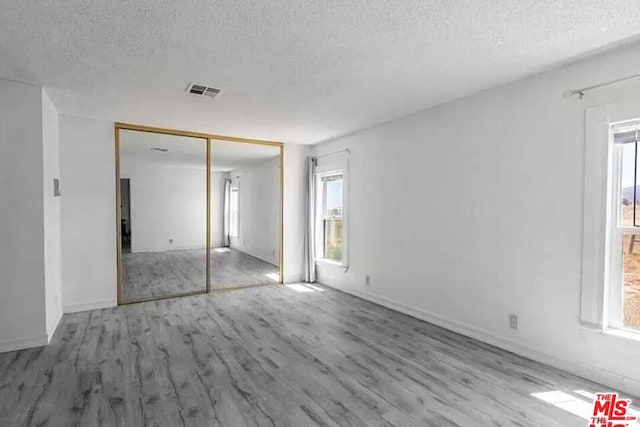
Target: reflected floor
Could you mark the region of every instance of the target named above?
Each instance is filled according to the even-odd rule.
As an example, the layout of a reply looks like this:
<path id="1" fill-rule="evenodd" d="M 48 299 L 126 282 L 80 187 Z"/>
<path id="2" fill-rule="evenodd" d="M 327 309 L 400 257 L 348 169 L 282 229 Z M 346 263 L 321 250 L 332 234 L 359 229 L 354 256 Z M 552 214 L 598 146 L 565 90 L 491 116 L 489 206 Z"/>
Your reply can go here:
<path id="1" fill-rule="evenodd" d="M 195 250 L 181 250 L 158 252 L 123 253 L 123 283 L 122 296 L 124 301 L 132 301 L 206 290 L 206 257 L 205 250 L 199 249 Z"/>
<path id="2" fill-rule="evenodd" d="M 205 249 L 201 249 L 154 252 L 123 253 L 123 287 L 122 296 L 124 301 L 131 301 L 161 297 L 178 294 L 201 291 L 206 289 Z M 218 248 L 211 251 L 211 283 L 212 289 L 221 289 L 278 283 L 278 267 L 242 252 L 232 249 L 224 249 Z"/>
<path id="3" fill-rule="evenodd" d="M 274 265 L 240 251 L 228 248 L 214 248 L 211 253 L 211 285 L 212 289 L 222 289 L 254 286 L 266 284 L 273 284 L 279 282 L 279 271 L 278 267 Z"/>

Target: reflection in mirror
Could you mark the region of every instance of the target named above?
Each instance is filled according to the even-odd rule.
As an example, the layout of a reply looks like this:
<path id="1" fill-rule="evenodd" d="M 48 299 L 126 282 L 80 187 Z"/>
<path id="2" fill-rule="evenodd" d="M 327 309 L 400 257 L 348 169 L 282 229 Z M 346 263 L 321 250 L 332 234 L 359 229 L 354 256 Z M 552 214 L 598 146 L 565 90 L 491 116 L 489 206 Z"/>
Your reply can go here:
<path id="1" fill-rule="evenodd" d="M 129 302 L 174 296 L 206 291 L 206 171 L 206 139 L 119 129 L 121 206 L 121 243 L 122 247 L 121 276 L 121 302 Z"/>
<path id="2" fill-rule="evenodd" d="M 280 283 L 281 196 L 280 153 L 281 147 L 269 145 L 212 140 L 212 198 L 211 202 L 212 212 L 212 242 L 210 278 L 212 289 L 224 289 Z"/>

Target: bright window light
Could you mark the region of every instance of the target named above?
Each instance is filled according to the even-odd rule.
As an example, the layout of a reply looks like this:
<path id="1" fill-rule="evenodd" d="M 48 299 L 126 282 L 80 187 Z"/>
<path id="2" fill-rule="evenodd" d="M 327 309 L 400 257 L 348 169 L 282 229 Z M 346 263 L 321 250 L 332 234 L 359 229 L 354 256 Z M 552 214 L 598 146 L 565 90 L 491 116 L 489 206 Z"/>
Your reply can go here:
<path id="1" fill-rule="evenodd" d="M 215 248 L 214 251 L 218 253 L 223 253 L 230 252 L 230 249 L 228 248 Z"/>
<path id="2" fill-rule="evenodd" d="M 303 285 L 314 290 L 319 291 L 324 291 L 324 289 L 310 284 L 305 284 L 307 285 Z"/>
<path id="3" fill-rule="evenodd" d="M 229 232 L 231 236 L 235 237 L 239 237 L 239 188 L 231 188 L 230 197 L 230 211 L 229 226 L 230 230 Z"/>
<path id="4" fill-rule="evenodd" d="M 277 273 L 268 273 L 264 275 L 266 276 L 266 277 L 274 281 L 279 282 L 279 274 Z"/>
<path id="5" fill-rule="evenodd" d="M 342 261 L 343 257 L 343 176 L 341 172 L 337 172 L 329 175 L 321 176 L 320 179 L 322 195 L 321 204 L 322 214 L 323 258 L 336 261 Z"/>

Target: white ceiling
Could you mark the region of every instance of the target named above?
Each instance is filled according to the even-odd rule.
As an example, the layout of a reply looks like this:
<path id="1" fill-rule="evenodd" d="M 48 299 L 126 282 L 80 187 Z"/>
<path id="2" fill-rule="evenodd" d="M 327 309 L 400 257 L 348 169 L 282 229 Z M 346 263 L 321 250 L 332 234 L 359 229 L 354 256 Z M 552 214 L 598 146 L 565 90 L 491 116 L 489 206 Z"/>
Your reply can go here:
<path id="1" fill-rule="evenodd" d="M 272 159 L 279 156 L 280 152 L 279 147 L 262 145 L 213 140 L 212 143 L 212 161 L 213 171 L 229 171 L 248 166 L 252 164 Z"/>
<path id="2" fill-rule="evenodd" d="M 477 0 L 282 1 L 140 0 L 63 1 L 9 0 L 3 3 L 0 18 L 0 77 L 50 87 L 53 101 L 62 112 L 111 120 L 298 143 L 314 143 L 530 75 L 637 36 L 640 19 L 640 2 L 633 0 L 541 0 L 537 1 Z M 217 99 L 195 97 L 183 93 L 189 81 L 223 89 Z"/>
<path id="3" fill-rule="evenodd" d="M 121 164 L 122 168 L 128 168 L 137 163 L 154 164 L 165 166 L 179 166 L 206 167 L 206 140 L 195 138 L 126 130 L 120 130 L 120 152 Z M 279 153 L 278 147 L 255 144 L 212 140 L 212 171 L 217 172 L 224 172 L 234 170 L 277 157 Z M 157 148 L 167 150 L 166 152 L 153 150 Z"/>
<path id="4" fill-rule="evenodd" d="M 194 138 L 126 130 L 121 130 L 119 135 L 121 167 L 126 168 L 133 164 L 138 163 L 184 166 L 206 167 L 206 139 Z M 166 152 L 153 150 L 156 148 L 167 150 Z"/>

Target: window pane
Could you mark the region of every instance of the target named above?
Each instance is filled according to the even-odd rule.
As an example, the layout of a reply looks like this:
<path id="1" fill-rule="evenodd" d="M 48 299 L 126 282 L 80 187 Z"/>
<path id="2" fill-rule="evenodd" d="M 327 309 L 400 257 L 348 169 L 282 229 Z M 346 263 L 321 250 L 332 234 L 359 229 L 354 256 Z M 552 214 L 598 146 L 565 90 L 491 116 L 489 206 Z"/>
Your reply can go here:
<path id="1" fill-rule="evenodd" d="M 323 211 L 324 218 L 342 218 L 342 206 L 343 202 L 342 197 L 342 189 L 343 181 L 341 175 L 335 175 L 333 176 L 323 178 L 324 188 L 324 207 Z"/>
<path id="2" fill-rule="evenodd" d="M 338 261 L 343 261 L 343 178 L 342 173 L 338 172 L 337 173 L 321 177 L 322 189 L 322 217 L 323 249 L 322 247 L 323 258 Z"/>
<path id="3" fill-rule="evenodd" d="M 337 261 L 342 261 L 343 235 L 343 223 L 342 219 L 323 219 L 324 229 L 324 258 Z"/>
<path id="4" fill-rule="evenodd" d="M 625 234 L 623 240 L 623 325 L 629 328 L 640 329 L 640 235 L 632 234 Z"/>
<path id="5" fill-rule="evenodd" d="M 634 191 L 636 194 L 636 203 L 640 203 L 640 194 L 636 189 L 637 187 L 634 182 L 635 159 L 636 157 L 635 153 L 636 143 L 627 143 L 622 145 L 622 167 L 620 181 L 621 179 L 621 189 L 620 224 L 623 226 L 634 226 L 633 218 L 634 212 Z M 640 210 L 636 205 L 636 224 L 640 224 Z"/>

